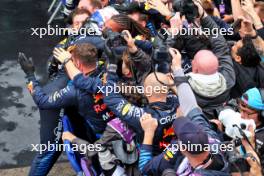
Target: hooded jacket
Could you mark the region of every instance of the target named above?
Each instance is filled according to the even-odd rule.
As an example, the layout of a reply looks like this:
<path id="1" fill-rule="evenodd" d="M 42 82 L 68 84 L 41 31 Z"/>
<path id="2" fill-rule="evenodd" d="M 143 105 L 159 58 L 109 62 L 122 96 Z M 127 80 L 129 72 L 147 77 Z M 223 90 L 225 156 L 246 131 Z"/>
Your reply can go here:
<path id="1" fill-rule="evenodd" d="M 217 35 L 219 36 L 209 36 L 210 41 L 212 46 L 212 50 L 213 52 L 217 57 L 219 61 L 219 70 L 218 68 L 219 79 L 222 79 L 221 84 L 225 84 L 227 86 L 223 87 L 221 86 L 219 87 L 215 86 L 215 95 L 213 94 L 214 90 L 211 90 L 211 94 L 205 95 L 207 94 L 201 94 L 190 81 L 191 85 L 191 86 L 195 94 L 198 104 L 203 110 L 206 116 L 210 119 L 215 118 L 215 109 L 220 106 L 228 100 L 230 99 L 230 91 L 233 86 L 234 86 L 235 82 L 235 72 L 233 68 L 233 64 L 229 48 L 224 37 L 219 34 Z M 206 28 L 211 29 L 219 28 L 212 18 L 208 15 L 207 17 L 201 20 L 201 24 L 202 28 Z"/>

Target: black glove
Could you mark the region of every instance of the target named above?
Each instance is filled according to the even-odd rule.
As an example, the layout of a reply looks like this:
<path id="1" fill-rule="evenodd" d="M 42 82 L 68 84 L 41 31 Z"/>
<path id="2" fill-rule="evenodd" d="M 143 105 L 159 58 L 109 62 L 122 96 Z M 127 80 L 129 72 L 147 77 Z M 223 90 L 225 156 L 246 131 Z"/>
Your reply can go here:
<path id="1" fill-rule="evenodd" d="M 56 77 L 57 74 L 59 70 L 58 68 L 59 64 L 59 63 L 53 56 L 49 59 L 48 64 L 48 74 L 49 78 L 53 78 Z"/>
<path id="2" fill-rule="evenodd" d="M 32 58 L 27 58 L 24 53 L 20 52 L 19 51 L 18 57 L 18 61 L 22 69 L 26 75 L 27 77 L 34 76 L 35 68 L 33 64 Z"/>
<path id="3" fill-rule="evenodd" d="M 109 60 L 109 64 L 117 65 L 119 59 L 114 52 L 113 48 L 109 46 L 111 45 L 111 43 L 110 39 L 107 39 L 105 42 L 104 50 L 106 55 L 107 55 L 107 56 Z"/>

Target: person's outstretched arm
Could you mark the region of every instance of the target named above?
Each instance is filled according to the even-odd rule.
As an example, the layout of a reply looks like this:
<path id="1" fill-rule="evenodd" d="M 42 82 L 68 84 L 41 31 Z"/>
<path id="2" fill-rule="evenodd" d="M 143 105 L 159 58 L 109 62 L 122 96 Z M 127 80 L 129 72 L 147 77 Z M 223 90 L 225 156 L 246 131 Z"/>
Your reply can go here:
<path id="1" fill-rule="evenodd" d="M 188 83 L 188 78 L 184 76 L 183 69 L 182 71 L 181 64 L 181 56 L 179 51 L 175 49 L 171 48 L 169 49 L 171 56 L 172 54 L 172 69 L 174 76 L 174 80 L 177 87 L 177 91 L 180 105 L 180 111 L 183 115 L 183 116 L 188 118 L 196 124 L 202 127 L 210 136 L 215 138 L 218 139 L 218 135 L 212 129 L 208 121 L 201 110 L 198 105 L 194 94 L 192 90 L 190 85 Z"/>
<path id="2" fill-rule="evenodd" d="M 118 77 L 116 73 L 116 68 L 117 66 L 113 64 L 108 65 L 107 78 L 107 82 L 105 86 L 104 93 L 104 101 L 107 106 L 110 110 L 114 112 L 114 114 L 131 126 L 136 132 L 141 131 L 140 124 L 140 117 L 145 113 L 143 108 L 138 107 L 130 103 L 117 91 L 115 90 L 118 90 L 117 85 Z"/>
<path id="3" fill-rule="evenodd" d="M 210 35 L 209 38 L 210 41 L 212 46 L 212 52 L 215 54 L 218 59 L 219 63 L 219 67 L 218 71 L 225 77 L 227 85 L 228 90 L 229 89 L 234 86 L 235 82 L 235 72 L 233 66 L 233 62 L 230 54 L 230 50 L 224 37 L 218 32 L 216 35 Z M 210 16 L 208 16 L 201 19 L 201 24 L 202 28 L 207 29 L 205 28 L 210 29 L 212 30 L 220 28 L 218 26 Z"/>
<path id="4" fill-rule="evenodd" d="M 66 49 L 60 48 L 55 48 L 53 52 L 54 57 L 63 65 L 64 65 L 67 71 L 68 75 L 71 80 L 73 80 L 73 78 L 77 75 L 81 73 L 81 71 L 76 68 L 71 60 L 72 56 L 72 54 L 68 51 L 64 50 Z"/>
<path id="5" fill-rule="evenodd" d="M 74 86 L 77 88 L 82 89 L 88 92 L 89 93 L 96 93 L 102 85 L 102 83 L 101 79 L 97 77 L 93 77 L 85 76 L 83 74 L 73 63 L 71 59 L 72 57 L 71 53 L 61 48 L 55 48 L 53 52 L 54 56 L 58 61 L 64 65 L 68 74 L 68 75 L 73 82 Z"/>
<path id="6" fill-rule="evenodd" d="M 142 49 L 138 48 L 135 43 L 135 39 L 133 39 L 129 31 L 125 30 L 121 33 L 125 33 L 124 39 L 126 40 L 128 48 L 128 50 L 130 58 L 138 73 L 138 75 L 142 75 L 146 73 L 149 73 L 151 69 L 151 59 L 149 55 L 145 53 Z"/>
<path id="7" fill-rule="evenodd" d="M 242 6 L 242 10 L 251 17 L 251 19 L 254 25 L 256 30 L 262 29 L 263 27 L 262 21 L 261 20 L 259 16 L 255 10 L 254 8 L 254 4 L 253 0 L 243 0 Z"/>
<path id="8" fill-rule="evenodd" d="M 19 64 L 20 64 L 22 69 L 25 73 L 28 81 L 27 85 L 30 93 L 32 95 L 33 99 L 37 106 L 41 109 L 55 109 L 75 105 L 77 104 L 75 96 L 76 92 L 77 93 L 76 89 L 72 86 L 67 86 L 64 88 L 60 90 L 54 92 L 50 92 L 50 94 L 46 94 L 43 90 L 36 78 L 34 73 L 35 69 L 31 58 L 27 58 L 24 53 L 19 53 L 18 60 Z"/>
<path id="9" fill-rule="evenodd" d="M 232 11 L 234 20 L 236 21 L 239 17 L 239 16 L 243 16 L 244 15 L 243 11 L 241 7 L 240 0 L 231 0 Z"/>
<path id="10" fill-rule="evenodd" d="M 131 126 L 135 132 L 140 133 L 142 132 L 142 129 L 138 127 L 140 127 L 140 118 L 144 113 L 144 109 L 139 107 L 135 106 L 127 101 L 120 93 L 120 86 L 118 89 L 117 85 L 118 77 L 116 73 L 117 68 L 118 58 L 114 56 L 111 49 L 106 44 L 105 49 L 106 55 L 107 55 L 109 59 L 109 63 L 107 67 L 107 79 L 103 94 L 104 94 L 104 101 L 107 106 L 110 110 L 114 112 L 114 114 Z"/>

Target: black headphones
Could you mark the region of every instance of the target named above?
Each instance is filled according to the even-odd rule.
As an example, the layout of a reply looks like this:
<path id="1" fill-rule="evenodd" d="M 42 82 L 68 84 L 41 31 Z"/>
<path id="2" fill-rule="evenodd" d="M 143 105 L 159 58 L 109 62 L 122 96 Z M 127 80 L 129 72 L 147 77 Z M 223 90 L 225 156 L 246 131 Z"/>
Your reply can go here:
<path id="1" fill-rule="evenodd" d="M 263 105 L 264 103 L 264 88 L 260 88 L 259 90 L 262 100 Z M 264 118 L 264 111 L 263 109 L 260 113 L 261 117 Z"/>

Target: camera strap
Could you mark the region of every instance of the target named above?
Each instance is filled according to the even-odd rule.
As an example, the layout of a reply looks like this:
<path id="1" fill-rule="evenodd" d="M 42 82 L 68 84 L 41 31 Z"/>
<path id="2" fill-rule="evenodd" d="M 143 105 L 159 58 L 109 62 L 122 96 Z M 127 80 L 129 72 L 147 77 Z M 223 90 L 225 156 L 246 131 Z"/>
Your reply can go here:
<path id="1" fill-rule="evenodd" d="M 154 75 L 157 81 L 161 84 L 165 86 L 170 87 L 175 86 L 174 82 L 173 84 L 167 84 L 163 82 L 160 80 L 159 79 L 156 73 L 158 72 L 154 71 Z"/>

